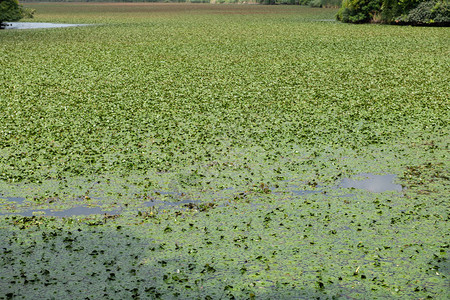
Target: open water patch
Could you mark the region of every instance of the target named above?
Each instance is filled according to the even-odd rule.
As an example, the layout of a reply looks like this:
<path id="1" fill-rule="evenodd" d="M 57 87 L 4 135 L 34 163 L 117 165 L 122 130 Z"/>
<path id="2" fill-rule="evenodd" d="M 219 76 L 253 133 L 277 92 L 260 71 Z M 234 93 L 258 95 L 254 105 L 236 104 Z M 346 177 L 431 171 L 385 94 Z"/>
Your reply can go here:
<path id="1" fill-rule="evenodd" d="M 45 29 L 56 28 L 73 27 L 90 26 L 90 24 L 67 24 L 47 23 L 41 23 L 21 22 L 10 22 L 5 24 L 7 25 L 3 28 L 6 29 Z"/>
<path id="2" fill-rule="evenodd" d="M 60 211 L 56 211 L 51 209 L 35 209 L 17 213 L 0 213 L 0 215 L 16 215 L 28 217 L 37 215 L 44 216 L 59 217 L 64 218 L 78 216 L 101 215 L 105 214 L 114 215 L 120 213 L 119 211 L 103 211 L 100 207 L 96 207 L 78 206 L 80 207 L 75 207 L 65 210 Z"/>
<path id="3" fill-rule="evenodd" d="M 0 199 L 3 199 L 9 202 L 14 202 L 16 204 L 21 204 L 27 199 L 23 197 L 8 197 L 0 196 Z"/>
<path id="4" fill-rule="evenodd" d="M 344 188 L 348 188 L 363 189 L 371 192 L 378 193 L 389 191 L 393 191 L 402 192 L 402 185 L 395 183 L 397 176 L 393 174 L 380 175 L 376 175 L 369 173 L 362 173 L 353 178 L 343 178 L 339 184 L 339 187 Z"/>
<path id="5" fill-rule="evenodd" d="M 295 195 L 300 196 L 304 196 L 312 194 L 322 193 L 324 191 L 320 190 L 306 190 L 296 189 L 292 189 L 291 192 L 292 193 Z"/>
<path id="6" fill-rule="evenodd" d="M 316 19 L 318 20 L 313 20 L 316 22 L 337 22 L 336 19 Z"/>

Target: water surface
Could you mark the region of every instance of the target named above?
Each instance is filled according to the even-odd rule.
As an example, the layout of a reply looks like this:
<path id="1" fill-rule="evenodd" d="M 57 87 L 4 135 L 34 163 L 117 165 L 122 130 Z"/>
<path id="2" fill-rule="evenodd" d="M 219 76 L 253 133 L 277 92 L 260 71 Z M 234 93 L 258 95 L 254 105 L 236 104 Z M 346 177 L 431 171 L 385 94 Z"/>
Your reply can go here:
<path id="1" fill-rule="evenodd" d="M 380 175 L 376 175 L 369 173 L 363 173 L 353 178 L 345 178 L 341 181 L 339 186 L 343 188 L 348 188 L 363 189 L 372 192 L 379 193 L 387 191 L 394 191 L 401 192 L 403 187 L 399 184 L 394 183 L 397 176 L 393 174 Z"/>
<path id="2" fill-rule="evenodd" d="M 67 24 L 47 23 L 39 23 L 19 22 L 9 22 L 11 23 L 6 23 L 5 29 L 40 29 L 55 28 L 70 27 L 89 26 L 89 24 Z"/>

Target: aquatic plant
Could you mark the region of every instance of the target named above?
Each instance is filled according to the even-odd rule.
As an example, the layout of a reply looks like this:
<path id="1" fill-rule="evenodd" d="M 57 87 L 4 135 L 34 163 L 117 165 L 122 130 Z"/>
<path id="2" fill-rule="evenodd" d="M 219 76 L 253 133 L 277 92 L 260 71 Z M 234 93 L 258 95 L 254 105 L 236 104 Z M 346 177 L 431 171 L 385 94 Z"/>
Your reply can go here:
<path id="1" fill-rule="evenodd" d="M 29 30 L 5 30 L 0 33 L 0 51 L 9 55 L 0 57 L 0 291 L 8 298 L 191 298 L 195 299 L 246 298 L 448 298 L 448 156 L 448 29 L 386 26 L 352 26 L 332 21 L 336 10 L 281 6 L 66 3 L 29 4 L 37 9 L 36 22 L 49 22 L 98 24 L 94 26 Z"/>

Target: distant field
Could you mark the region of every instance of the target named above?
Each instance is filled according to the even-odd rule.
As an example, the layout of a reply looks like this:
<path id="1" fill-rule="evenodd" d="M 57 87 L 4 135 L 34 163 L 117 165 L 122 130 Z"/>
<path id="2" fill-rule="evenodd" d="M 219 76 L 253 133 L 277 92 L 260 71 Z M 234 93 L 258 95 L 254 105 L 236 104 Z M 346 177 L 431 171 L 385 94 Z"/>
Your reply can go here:
<path id="1" fill-rule="evenodd" d="M 450 29 L 342 24 L 333 21 L 336 10 L 288 6 L 120 3 L 32 3 L 24 6 L 37 9 L 33 21 L 95 25 L 71 28 L 0 31 L 0 298 L 76 298 L 209 299 L 388 298 L 448 298 L 449 256 L 449 98 Z"/>

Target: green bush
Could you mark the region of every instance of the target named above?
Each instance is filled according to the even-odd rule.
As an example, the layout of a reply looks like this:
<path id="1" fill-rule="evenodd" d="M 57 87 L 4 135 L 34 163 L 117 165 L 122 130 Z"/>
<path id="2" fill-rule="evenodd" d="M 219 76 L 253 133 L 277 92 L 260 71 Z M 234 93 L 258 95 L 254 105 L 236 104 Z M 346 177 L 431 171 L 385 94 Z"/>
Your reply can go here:
<path id="1" fill-rule="evenodd" d="M 423 2 L 418 5 L 417 8 L 413 9 L 404 17 L 399 18 L 397 21 L 404 22 L 415 25 L 441 25 L 446 26 L 450 25 L 450 7 L 447 1 L 440 1 L 433 0 L 431 1 Z"/>
<path id="2" fill-rule="evenodd" d="M 417 7 L 420 3 L 425 0 L 384 0 L 382 5 L 381 10 L 382 19 L 384 23 L 391 23 L 395 20 L 401 15 L 405 15 L 411 10 Z"/>
<path id="3" fill-rule="evenodd" d="M 341 5 L 341 0 L 308 0 L 308 2 L 309 6 L 314 7 L 340 7 Z"/>
<path id="4" fill-rule="evenodd" d="M 23 7 L 22 10 L 22 17 L 25 18 L 34 18 L 34 14 L 36 10 L 35 9 L 27 8 Z"/>
<path id="5" fill-rule="evenodd" d="M 23 11 L 17 0 L 0 0 L 0 28 L 2 28 L 4 22 L 12 21 L 16 21 L 20 20 L 23 16 Z"/>
<path id="6" fill-rule="evenodd" d="M 343 0 L 341 9 L 338 12 L 337 16 L 336 16 L 338 20 L 347 23 L 366 23 L 371 21 L 379 12 L 381 10 L 382 0 Z"/>
<path id="7" fill-rule="evenodd" d="M 424 25 L 432 25 L 447 26 L 450 22 L 448 0 L 433 0 L 429 1 L 417 0 L 343 0 L 341 8 L 336 17 L 339 21 L 350 23 L 356 23 L 379 22 L 391 24 L 394 23 L 401 24 Z"/>

